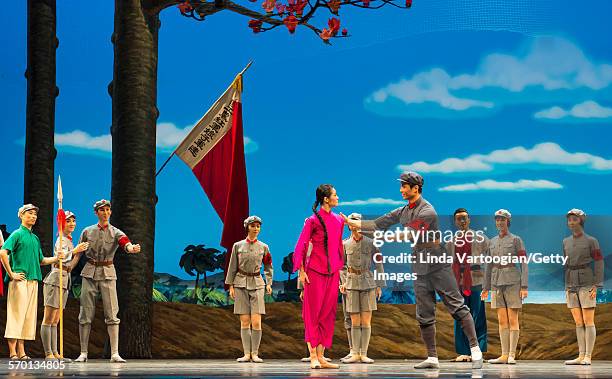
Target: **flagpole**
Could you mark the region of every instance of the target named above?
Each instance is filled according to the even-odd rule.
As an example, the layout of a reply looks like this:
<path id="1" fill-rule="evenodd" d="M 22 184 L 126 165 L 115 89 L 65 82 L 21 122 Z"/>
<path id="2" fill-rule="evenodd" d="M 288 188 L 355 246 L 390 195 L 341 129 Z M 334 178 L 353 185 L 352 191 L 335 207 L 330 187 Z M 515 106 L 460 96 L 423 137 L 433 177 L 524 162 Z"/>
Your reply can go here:
<path id="1" fill-rule="evenodd" d="M 236 77 L 232 83 L 233 86 L 235 82 L 240 78 L 241 78 L 244 73 L 249 69 L 253 62 L 253 60 L 252 60 L 248 62 L 248 63 L 244 68 Z M 155 176 L 155 178 L 157 177 L 169 162 L 176 152 L 176 148 L 175 148 L 171 155 L 165 161 L 157 172 Z M 242 91 L 242 88 L 240 88 L 240 91 Z M 178 147 L 180 144 L 176 146 Z"/>
<path id="2" fill-rule="evenodd" d="M 253 60 L 249 61 L 245 68 L 241 71 L 239 75 L 243 75 L 250 67 L 252 65 L 253 61 L 251 61 Z"/>
<path id="3" fill-rule="evenodd" d="M 175 151 L 173 151 L 171 155 L 168 157 L 164 163 L 157 172 L 155 176 L 156 178 L 162 170 L 163 170 L 170 160 L 175 154 Z"/>

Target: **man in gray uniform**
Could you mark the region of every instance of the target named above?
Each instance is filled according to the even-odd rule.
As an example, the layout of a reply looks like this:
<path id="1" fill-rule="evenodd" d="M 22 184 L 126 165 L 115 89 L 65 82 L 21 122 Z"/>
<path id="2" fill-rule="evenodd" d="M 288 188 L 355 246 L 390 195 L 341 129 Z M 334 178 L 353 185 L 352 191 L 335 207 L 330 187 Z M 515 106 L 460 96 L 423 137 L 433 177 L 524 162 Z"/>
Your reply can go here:
<path id="1" fill-rule="evenodd" d="M 375 362 L 367 354 L 371 333 L 371 325 L 372 311 L 377 310 L 377 302 L 382 294 L 382 287 L 386 286 L 386 280 L 375 280 L 372 270 L 374 256 L 380 252 L 374 245 L 372 239 L 361 234 L 358 229 L 350 227 L 352 234 L 349 238 L 343 241 L 344 253 L 344 266 L 340 273 L 340 291 L 346 296 L 344 308 L 346 313 L 350 313 L 351 323 L 351 338 L 354 344 L 348 358 L 344 359 L 342 363 L 371 363 Z M 361 214 L 354 213 L 348 216 L 350 220 L 362 220 Z M 381 261 L 375 264 L 377 273 L 383 273 L 384 269 Z"/>
<path id="2" fill-rule="evenodd" d="M 481 295 L 481 299 L 486 300 L 491 289 L 491 307 L 497 310 L 499 324 L 500 340 L 502 347 L 502 355 L 498 358 L 487 361 L 493 364 L 516 364 L 515 354 L 519 338 L 519 311 L 522 307 L 522 301 L 528 294 L 528 264 L 524 261 L 520 262 L 520 271 L 515 263 L 502 261 L 519 257 L 526 257 L 525 245 L 520 237 L 509 232 L 511 213 L 503 208 L 495 212 L 495 220 L 499 234 L 491 239 L 489 247 L 490 255 L 493 259 L 500 258 L 500 263 L 486 264 L 484 289 Z"/>
<path id="3" fill-rule="evenodd" d="M 402 173 L 399 179 L 401 183 L 400 192 L 408 204 L 395 210 L 372 221 L 351 220 L 344 215 L 345 223 L 362 230 L 383 230 L 398 223 L 403 225 L 406 238 L 413 239 L 420 232 L 412 253 L 416 258 L 412 265 L 413 271 L 417 276 L 414 285 L 416 297 L 416 316 L 420 326 L 422 337 L 428 352 L 428 358 L 414 367 L 417 368 L 439 368 L 436 345 L 435 312 L 436 293 L 439 294 L 452 317 L 460 322 L 464 332 L 469 340 L 472 359 L 472 368 L 482 368 L 482 353 L 479 347 L 473 319 L 460 293 L 449 263 L 443 259 L 438 262 L 431 262 L 427 257 L 439 257 L 445 254 L 444 246 L 440 245 L 440 239 L 424 238 L 433 235 L 440 235 L 437 214 L 432 205 L 421 196 L 424 180 L 420 174 L 413 172 Z"/>
<path id="4" fill-rule="evenodd" d="M 79 243 L 89 242 L 89 248 L 84 252 L 87 262 L 81 272 L 82 284 L 80 299 L 79 329 L 81 352 L 76 362 L 87 362 L 89 336 L 92 322 L 95 315 L 95 304 L 97 295 L 101 293 L 106 324 L 110 342 L 111 354 L 110 362 L 122 363 L 126 361 L 119 356 L 118 345 L 119 333 L 118 304 L 116 288 L 116 273 L 113 261 L 116 251 L 120 247 L 128 253 L 139 253 L 141 249 L 139 244 L 132 244 L 124 232 L 110 224 L 109 220 L 112 212 L 110 201 L 103 199 L 96 202 L 93 207 L 95 213 L 98 219 L 98 223 L 84 229 L 80 237 Z"/>
<path id="5" fill-rule="evenodd" d="M 258 355 L 262 334 L 261 315 L 265 314 L 264 288 L 268 294 L 272 294 L 273 269 L 271 256 L 268 245 L 257 239 L 260 231 L 262 220 L 256 216 L 250 216 L 244 222 L 244 227 L 248 234 L 246 239 L 236 242 L 233 246 L 230 258 L 225 284 L 229 285 L 230 296 L 234 301 L 234 314 L 240 315 L 241 331 L 241 338 L 244 352 L 244 356 L 237 359 L 238 363 L 252 361 L 256 363 L 264 362 Z M 261 275 L 261 268 L 263 264 L 266 281 L 265 283 Z"/>
<path id="6" fill-rule="evenodd" d="M 594 318 L 596 303 L 597 290 L 603 287 L 604 271 L 604 262 L 598 240 L 584 232 L 584 224 L 586 217 L 586 213 L 579 209 L 571 209 L 567 214 L 567 224 L 573 234 L 563 240 L 563 255 L 568 258 L 565 269 L 565 278 L 567 301 L 567 305 L 571 312 L 576 324 L 576 332 L 579 349 L 579 354 L 578 358 L 564 362 L 568 365 L 590 365 L 596 337 Z"/>
<path id="7" fill-rule="evenodd" d="M 482 352 L 487 352 L 487 323 L 485 309 L 485 302 L 481 300 L 482 287 L 484 280 L 484 266 L 477 264 L 472 264 L 468 261 L 469 257 L 488 256 L 489 240 L 485 235 L 477 235 L 476 231 L 470 229 L 471 218 L 466 208 L 458 208 L 454 213 L 454 220 L 457 231 L 454 235 L 452 240 L 447 242 L 446 247 L 447 252 L 453 257 L 452 269 L 465 302 L 469 308 L 474 320 L 480 348 Z M 455 346 L 456 352 L 460 355 L 454 360 L 458 362 L 471 361 L 469 342 L 463 331 L 459 322 L 455 320 L 454 324 Z"/>

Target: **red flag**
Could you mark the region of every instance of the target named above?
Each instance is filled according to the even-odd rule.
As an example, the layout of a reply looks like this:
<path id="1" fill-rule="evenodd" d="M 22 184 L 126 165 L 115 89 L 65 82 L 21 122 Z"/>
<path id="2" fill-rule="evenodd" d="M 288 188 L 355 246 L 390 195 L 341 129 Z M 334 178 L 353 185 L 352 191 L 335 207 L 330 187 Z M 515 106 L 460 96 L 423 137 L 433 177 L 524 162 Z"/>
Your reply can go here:
<path id="1" fill-rule="evenodd" d="M 234 243 L 244 238 L 245 233 L 242 221 L 248 217 L 248 188 L 247 184 L 242 121 L 241 103 L 235 100 L 233 104 L 232 128 L 206 156 L 194 167 L 193 171 L 209 198 L 217 213 L 224 223 L 221 245 L 230 251 Z"/>
<path id="2" fill-rule="evenodd" d="M 242 119 L 242 107 L 240 99 L 241 83 L 231 86 L 200 120 L 182 143 L 177 148 L 176 153 L 185 163 L 189 165 L 209 198 L 215 210 L 224 223 L 221 245 L 227 249 L 224 270 L 226 274 L 230 255 L 233 244 L 246 236 L 242 221 L 249 216 L 248 188 L 247 184 Z"/>

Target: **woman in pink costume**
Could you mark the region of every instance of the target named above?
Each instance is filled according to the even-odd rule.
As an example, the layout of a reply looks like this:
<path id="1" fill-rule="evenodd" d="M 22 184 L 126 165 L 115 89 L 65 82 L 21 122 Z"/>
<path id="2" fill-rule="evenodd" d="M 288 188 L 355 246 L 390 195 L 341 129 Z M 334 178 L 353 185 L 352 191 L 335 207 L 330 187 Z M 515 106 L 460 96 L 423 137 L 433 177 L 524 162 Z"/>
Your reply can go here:
<path id="1" fill-rule="evenodd" d="M 338 368 L 338 365 L 327 362 L 323 357 L 324 348 L 331 348 L 334 331 L 339 289 L 339 272 L 343 265 L 343 253 L 342 236 L 344 221 L 340 216 L 332 212 L 332 208 L 338 205 L 338 195 L 332 185 L 322 184 L 316 189 L 316 200 L 312 208 L 314 214 L 306 220 L 294 252 L 294 272 L 299 270 L 299 279 L 304 286 L 303 315 L 305 327 L 305 340 L 310 351 L 311 368 Z M 306 259 L 309 242 L 313 245 L 311 253 L 307 263 Z"/>

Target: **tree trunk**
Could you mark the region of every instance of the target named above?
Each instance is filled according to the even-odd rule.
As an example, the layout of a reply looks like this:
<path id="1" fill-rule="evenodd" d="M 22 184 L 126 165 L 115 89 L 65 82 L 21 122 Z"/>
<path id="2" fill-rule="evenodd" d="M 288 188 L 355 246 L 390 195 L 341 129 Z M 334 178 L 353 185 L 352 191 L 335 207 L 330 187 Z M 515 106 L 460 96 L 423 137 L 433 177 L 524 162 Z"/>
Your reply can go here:
<path id="1" fill-rule="evenodd" d="M 120 338 L 120 353 L 129 358 L 151 358 L 152 326 L 153 313 L 152 292 L 154 260 L 155 208 L 156 203 L 155 184 L 156 156 L 156 123 L 158 112 L 156 105 L 157 77 L 158 31 L 160 24 L 158 12 L 150 13 L 143 9 L 140 0 L 116 0 L 115 7 L 114 33 L 111 39 L 114 45 L 114 65 L 113 80 L 108 89 L 112 97 L 112 209 L 112 223 L 126 233 L 133 242 L 141 245 L 142 253 L 130 255 L 119 252 L 115 258 L 118 275 L 117 286 L 119 298 Z"/>
<path id="2" fill-rule="evenodd" d="M 34 204 L 40 208 L 34 231 L 40 239 L 43 251 L 47 255 L 53 255 L 54 189 L 54 162 L 56 155 L 56 151 L 54 147 L 54 134 L 55 100 L 59 92 L 56 86 L 56 51 L 59 42 L 56 36 L 56 0 L 28 0 L 27 49 L 27 69 L 25 74 L 27 81 L 26 127 L 24 181 L 24 202 Z"/>
<path id="3" fill-rule="evenodd" d="M 194 287 L 193 298 L 196 299 L 197 297 L 197 291 L 199 280 L 200 273 L 198 272 L 197 271 L 196 279 Z"/>

